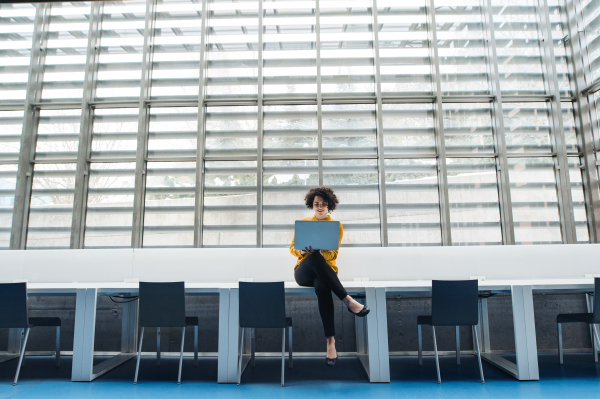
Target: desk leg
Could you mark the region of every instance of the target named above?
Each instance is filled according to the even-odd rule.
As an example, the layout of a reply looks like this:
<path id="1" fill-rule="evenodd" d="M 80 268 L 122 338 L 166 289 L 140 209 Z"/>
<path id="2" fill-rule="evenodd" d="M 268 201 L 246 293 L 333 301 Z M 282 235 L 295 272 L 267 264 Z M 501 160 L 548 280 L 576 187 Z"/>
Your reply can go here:
<path id="1" fill-rule="evenodd" d="M 5 353 L 0 353 L 0 363 L 2 363 L 19 357 L 20 353 L 21 336 L 23 329 L 11 328 L 9 330 L 7 352 Z"/>
<path id="2" fill-rule="evenodd" d="M 357 356 L 371 383 L 376 382 L 379 376 L 378 363 L 378 353 L 376 319 L 371 317 L 374 314 L 376 314 L 376 307 L 374 289 L 367 288 L 365 294 L 366 298 L 365 303 L 372 309 L 368 316 L 361 318 L 355 317 L 355 322 L 357 349 Z M 372 320 L 375 320 L 375 323 L 371 322 Z"/>
<path id="3" fill-rule="evenodd" d="M 219 294 L 219 317 L 218 340 L 218 383 L 233 383 L 234 381 L 229 381 L 229 369 L 228 365 L 229 355 L 229 346 L 230 334 L 229 323 L 230 289 L 220 289 Z"/>
<path id="4" fill-rule="evenodd" d="M 135 357 L 135 350 L 114 356 L 94 366 L 93 364 L 95 331 L 97 296 L 97 289 L 78 289 L 76 299 L 75 323 L 73 352 L 72 381 L 82 381 L 89 382 L 134 357 Z M 137 302 L 125 305 L 123 312 L 123 324 L 128 326 L 123 326 L 125 345 L 122 341 L 122 347 L 130 348 L 131 343 L 137 341 Z"/>
<path id="5" fill-rule="evenodd" d="M 92 381 L 93 357 L 95 330 L 97 295 L 97 289 L 77 289 L 76 300 L 73 353 L 72 376 L 72 381 Z"/>
<path id="6" fill-rule="evenodd" d="M 533 300 L 532 290 L 532 286 L 511 286 L 515 341 L 516 353 L 516 360 L 519 380 L 539 380 L 539 374 L 537 354 L 537 347 L 535 326 Z"/>
<path id="7" fill-rule="evenodd" d="M 237 383 L 238 346 L 239 332 L 239 288 L 234 288 L 229 290 L 229 301 L 228 344 L 229 347 L 228 352 L 227 383 Z M 242 364 L 242 371 L 244 368 Z"/>
<path id="8" fill-rule="evenodd" d="M 480 350 L 482 354 L 491 352 L 488 313 L 487 298 L 481 298 L 479 301 L 479 323 L 476 327 L 479 338 Z M 473 335 L 473 348 L 475 348 L 475 338 Z"/>
<path id="9" fill-rule="evenodd" d="M 516 356 L 516 364 L 497 355 L 485 352 L 482 356 L 483 359 L 501 369 L 521 381 L 528 380 L 539 380 L 539 372 L 537 355 L 535 323 L 534 316 L 533 298 L 531 286 L 511 286 L 512 304 L 514 329 Z"/>
<path id="10" fill-rule="evenodd" d="M 239 330 L 239 288 L 221 289 L 219 303 L 219 330 L 218 353 L 218 383 L 237 383 L 238 348 Z M 247 328 L 244 340 L 242 370 L 242 374 L 248 364 L 250 359 L 250 346 L 251 342 L 250 337 L 251 329 Z"/>
<path id="11" fill-rule="evenodd" d="M 390 383 L 390 370 L 388 338 L 387 315 L 387 305 L 385 288 L 381 287 L 376 289 L 375 293 L 377 305 L 377 332 L 378 336 L 379 362 L 379 382 Z"/>
<path id="12" fill-rule="evenodd" d="M 123 304 L 122 317 L 121 347 L 121 352 L 125 354 L 136 354 L 136 350 L 138 341 L 138 301 L 131 301 Z"/>
<path id="13" fill-rule="evenodd" d="M 23 329 L 17 328 L 11 328 L 10 330 L 9 328 L 8 345 L 7 352 L 10 354 L 14 354 L 19 355 L 20 353 L 20 347 L 22 332 Z"/>
<path id="14" fill-rule="evenodd" d="M 366 304 L 371 309 L 370 314 L 363 318 L 355 318 L 356 335 L 358 359 L 366 372 L 370 382 L 390 382 L 388 341 L 387 330 L 386 297 L 384 288 L 370 288 L 365 289 Z"/>

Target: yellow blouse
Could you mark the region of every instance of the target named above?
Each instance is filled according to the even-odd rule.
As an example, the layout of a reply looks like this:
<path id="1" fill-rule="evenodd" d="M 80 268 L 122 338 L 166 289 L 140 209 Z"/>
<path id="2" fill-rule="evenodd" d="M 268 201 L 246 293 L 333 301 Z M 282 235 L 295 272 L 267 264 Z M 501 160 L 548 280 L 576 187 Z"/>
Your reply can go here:
<path id="1" fill-rule="evenodd" d="M 326 261 L 335 272 L 338 273 L 338 269 L 336 265 L 336 260 L 338 255 L 339 247 L 341 243 L 343 235 L 343 228 L 342 223 L 340 223 L 339 236 L 339 241 L 338 250 L 323 250 L 322 253 L 323 256 Z M 294 239 L 293 237 L 290 247 L 290 253 L 294 256 L 298 258 L 297 262 L 294 269 L 310 254 L 308 253 L 302 255 L 300 250 L 294 250 Z M 304 218 L 300 220 L 325 221 L 336 221 L 329 216 L 321 220 L 317 219 L 314 215 L 312 217 Z"/>

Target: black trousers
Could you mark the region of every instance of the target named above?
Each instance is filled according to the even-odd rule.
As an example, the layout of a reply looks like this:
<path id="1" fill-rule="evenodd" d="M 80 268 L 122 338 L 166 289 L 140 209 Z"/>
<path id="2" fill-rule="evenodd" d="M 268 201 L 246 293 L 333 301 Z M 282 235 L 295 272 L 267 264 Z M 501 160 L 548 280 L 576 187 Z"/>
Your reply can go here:
<path id="1" fill-rule="evenodd" d="M 336 273 L 326 262 L 322 255 L 318 252 L 314 252 L 302 261 L 295 269 L 295 280 L 301 286 L 310 287 L 314 287 L 318 300 L 319 311 L 322 321 L 326 338 L 335 336 L 334 311 L 333 299 L 331 293 L 332 292 L 341 300 L 345 298 L 348 294 L 340 282 Z"/>

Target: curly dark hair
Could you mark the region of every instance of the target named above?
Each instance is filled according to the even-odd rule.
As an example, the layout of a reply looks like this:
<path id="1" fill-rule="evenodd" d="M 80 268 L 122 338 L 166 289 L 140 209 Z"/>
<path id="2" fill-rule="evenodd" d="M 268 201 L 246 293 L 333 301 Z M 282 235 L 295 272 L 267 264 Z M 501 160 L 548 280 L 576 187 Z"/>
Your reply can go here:
<path id="1" fill-rule="evenodd" d="M 313 204 L 315 196 L 319 196 L 323 198 L 327 202 L 328 206 L 328 212 L 334 211 L 339 201 L 337 197 L 332 189 L 328 187 L 320 186 L 322 187 L 314 187 L 309 190 L 305 197 L 305 203 L 308 209 L 313 209 Z"/>

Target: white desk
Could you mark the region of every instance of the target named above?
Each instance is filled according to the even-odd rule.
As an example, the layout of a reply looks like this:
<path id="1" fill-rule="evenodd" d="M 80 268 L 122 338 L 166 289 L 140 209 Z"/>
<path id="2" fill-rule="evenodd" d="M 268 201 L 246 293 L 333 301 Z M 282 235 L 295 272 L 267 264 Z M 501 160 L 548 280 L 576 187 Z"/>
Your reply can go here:
<path id="1" fill-rule="evenodd" d="M 288 294 L 313 293 L 313 289 L 296 286 L 293 275 L 294 260 L 286 249 L 125 249 L 121 250 L 73 250 L 3 251 L 0 266 L 0 282 L 27 281 L 30 295 L 77 295 L 72 380 L 77 381 L 90 381 L 134 356 L 137 344 L 137 303 L 124 304 L 121 353 L 93 367 L 93 354 L 97 296 L 109 294 L 132 294 L 137 292 L 139 281 L 185 281 L 187 294 L 219 295 L 219 382 L 235 382 L 238 334 L 238 281 L 285 281 Z M 462 279 L 481 278 L 480 291 L 511 292 L 515 331 L 516 363 L 512 363 L 492 353 L 489 343 L 489 329 L 486 300 L 482 300 L 479 330 L 482 336 L 483 358 L 520 380 L 534 380 L 539 379 L 532 293 L 536 291 L 553 292 L 579 292 L 592 290 L 592 275 L 600 275 L 600 244 L 583 245 L 449 247 L 342 248 L 338 257 L 339 277 L 349 292 L 364 292 L 371 312 L 366 318 L 356 320 L 358 356 L 372 382 L 390 382 L 386 308 L 386 294 L 429 293 L 432 279 Z M 12 331 L 9 349 L 18 343 L 17 334 Z"/>
<path id="2" fill-rule="evenodd" d="M 72 381 L 91 381 L 135 356 L 138 341 L 137 302 L 123 304 L 121 353 L 94 366 L 93 361 L 97 295 L 137 295 L 138 283 L 110 283 L 28 283 L 28 295 L 76 295 L 75 329 L 74 336 Z M 481 337 L 482 358 L 520 380 L 539 380 L 532 292 L 583 292 L 593 290 L 593 278 L 564 281 L 548 280 L 525 280 L 521 281 L 497 280 L 479 282 L 479 291 L 511 292 L 516 352 L 516 364 L 492 353 L 489 341 L 489 325 L 486 299 L 481 300 L 480 322 L 478 327 Z M 343 282 L 349 293 L 365 293 L 366 303 L 372 310 L 367 318 L 356 318 L 357 355 L 371 382 L 390 382 L 386 303 L 386 294 L 426 294 L 431 292 L 431 281 L 416 281 L 370 282 Z M 186 295 L 219 295 L 219 316 L 218 381 L 222 383 L 235 383 L 237 374 L 237 360 L 239 325 L 238 297 L 239 292 L 237 283 L 186 283 Z M 286 283 L 286 293 L 290 295 L 311 295 L 315 292 L 312 288 L 300 287 L 295 283 Z M 249 355 L 249 346 L 243 352 Z"/>
<path id="3" fill-rule="evenodd" d="M 575 279 L 488 280 L 479 282 L 480 292 L 511 293 L 514 330 L 516 362 L 512 362 L 498 355 L 494 354 L 490 345 L 489 321 L 487 309 L 487 298 L 480 299 L 480 318 L 478 330 L 483 359 L 519 380 L 539 380 L 533 297 L 533 292 L 581 292 L 594 291 L 594 282 L 592 278 Z M 386 295 L 409 294 L 431 294 L 431 281 L 388 281 L 342 282 L 349 293 L 365 293 L 366 303 L 372 311 L 366 318 L 356 318 L 357 355 L 371 382 L 389 382 L 390 378 L 386 299 Z M 239 330 L 238 290 L 236 286 L 220 294 L 219 383 L 235 383 L 237 374 L 237 361 Z M 286 293 L 293 295 L 314 293 L 312 288 L 300 287 L 295 283 L 286 283 Z M 221 341 L 222 331 L 229 330 L 227 342 Z M 249 354 L 249 348 L 245 348 L 244 353 Z M 244 367 L 248 360 L 244 358 Z"/>
<path id="4" fill-rule="evenodd" d="M 121 339 L 121 353 L 93 366 L 97 300 L 99 295 L 137 295 L 139 290 L 139 283 L 106 282 L 104 283 L 34 283 L 28 284 L 28 295 L 76 295 L 76 301 L 73 352 L 72 381 L 91 381 L 123 363 L 135 357 L 138 344 L 138 306 L 137 301 L 123 304 Z M 227 292 L 233 288 L 237 288 L 237 284 L 209 283 L 186 283 L 186 295 L 218 295 L 222 292 Z"/>
<path id="5" fill-rule="evenodd" d="M 489 322 L 487 307 L 487 298 L 480 299 L 480 314 L 478 330 L 483 359 L 519 380 L 539 380 L 533 298 L 533 292 L 581 292 L 594 291 L 594 282 L 592 278 L 584 278 L 580 279 L 545 279 L 511 280 L 488 280 L 479 282 L 479 290 L 495 293 L 511 293 L 514 330 L 516 363 L 510 361 L 493 353 L 490 345 Z M 397 282 L 371 282 L 375 285 L 382 284 L 387 294 L 426 294 L 431 292 L 431 281 L 399 281 Z M 384 355 L 380 351 L 380 356 Z"/>
<path id="6" fill-rule="evenodd" d="M 369 283 L 357 282 L 342 282 L 349 293 L 365 293 L 365 303 L 372 310 L 366 318 L 356 318 L 356 334 L 357 356 L 367 375 L 370 382 L 390 382 L 386 305 L 385 300 L 385 289 Z M 221 290 L 219 308 L 219 343 L 218 354 L 219 360 L 218 383 L 237 383 L 237 365 L 240 328 L 239 327 L 239 290 L 237 286 Z M 294 283 L 285 283 L 286 295 L 314 295 L 314 288 L 301 287 Z M 242 371 L 249 362 L 250 344 L 249 334 L 244 340 L 245 344 L 243 354 Z M 247 333 L 250 334 L 250 329 L 246 329 Z"/>

